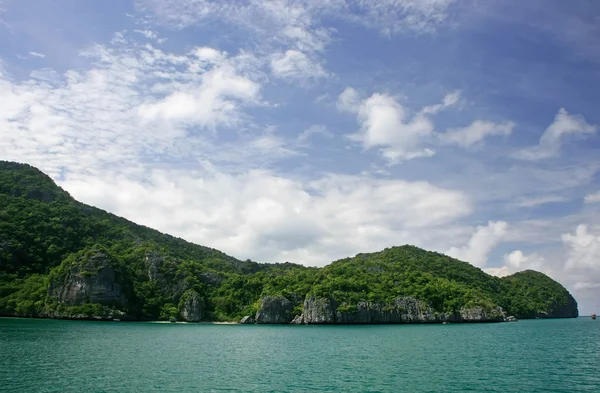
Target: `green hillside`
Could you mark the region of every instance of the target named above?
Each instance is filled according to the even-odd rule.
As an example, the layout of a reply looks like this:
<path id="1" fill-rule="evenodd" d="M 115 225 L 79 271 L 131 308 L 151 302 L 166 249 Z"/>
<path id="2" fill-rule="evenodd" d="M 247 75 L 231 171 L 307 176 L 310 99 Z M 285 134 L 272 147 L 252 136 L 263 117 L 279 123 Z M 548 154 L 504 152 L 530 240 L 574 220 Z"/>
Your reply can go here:
<path id="1" fill-rule="evenodd" d="M 394 247 L 376 253 L 359 255 L 334 262 L 320 269 L 291 264 L 264 264 L 236 259 L 217 250 L 193 244 L 134 223 L 99 209 L 77 202 L 43 173 L 28 165 L 0 161 L 0 315 L 69 318 L 108 318 L 115 316 L 132 319 L 158 319 L 181 318 L 186 315 L 188 320 L 237 320 L 245 315 L 252 315 L 258 310 L 262 296 L 279 295 L 291 300 L 295 314 L 300 314 L 306 295 L 328 298 L 350 306 L 363 301 L 387 304 L 397 297 L 410 296 L 428 303 L 437 312 L 453 312 L 465 307 L 503 308 L 507 314 L 519 317 L 572 317 L 577 315 L 577 303 L 562 286 L 541 273 L 528 271 L 502 279 L 491 276 L 467 263 L 411 246 Z M 189 316 L 196 309 L 196 319 Z"/>

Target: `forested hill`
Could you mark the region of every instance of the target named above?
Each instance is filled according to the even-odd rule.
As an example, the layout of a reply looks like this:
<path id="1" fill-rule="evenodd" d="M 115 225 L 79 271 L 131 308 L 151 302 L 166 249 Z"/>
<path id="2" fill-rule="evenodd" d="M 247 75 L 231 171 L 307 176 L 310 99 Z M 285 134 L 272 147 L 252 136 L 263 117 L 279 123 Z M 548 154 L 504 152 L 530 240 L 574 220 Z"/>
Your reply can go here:
<path id="1" fill-rule="evenodd" d="M 264 264 L 236 259 L 217 250 L 189 243 L 76 201 L 42 172 L 28 165 L 0 161 L 0 315 L 65 318 L 177 319 L 191 321 L 238 320 L 245 315 L 260 323 L 339 323 L 384 323 L 499 320 L 506 314 L 525 318 L 544 317 L 577 317 L 577 303 L 559 283 L 538 272 L 526 271 L 501 279 L 489 275 L 467 263 L 411 246 L 394 247 L 373 254 L 363 254 L 334 262 L 320 269 L 291 264 Z"/>

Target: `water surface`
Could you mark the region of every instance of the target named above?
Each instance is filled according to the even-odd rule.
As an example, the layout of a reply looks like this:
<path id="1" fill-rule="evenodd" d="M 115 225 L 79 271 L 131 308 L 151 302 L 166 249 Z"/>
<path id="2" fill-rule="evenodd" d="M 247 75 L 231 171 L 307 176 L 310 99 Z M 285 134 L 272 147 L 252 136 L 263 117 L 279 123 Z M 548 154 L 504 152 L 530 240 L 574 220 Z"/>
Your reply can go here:
<path id="1" fill-rule="evenodd" d="M 494 324 L 403 325 L 379 326 L 291 326 L 133 323 L 10 319 L 0 319 L 0 392 L 169 392 L 192 391 L 215 392 L 402 392 L 577 392 L 598 391 L 600 384 L 600 322 L 585 318 L 561 320 L 538 320 Z"/>

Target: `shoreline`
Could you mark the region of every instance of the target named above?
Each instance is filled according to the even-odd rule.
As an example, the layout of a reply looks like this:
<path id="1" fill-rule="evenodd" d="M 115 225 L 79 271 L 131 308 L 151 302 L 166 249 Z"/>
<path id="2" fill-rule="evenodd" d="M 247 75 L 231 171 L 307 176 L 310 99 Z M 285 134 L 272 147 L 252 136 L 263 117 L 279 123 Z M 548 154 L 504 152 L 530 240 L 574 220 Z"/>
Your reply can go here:
<path id="1" fill-rule="evenodd" d="M 255 325 L 278 326 L 367 326 L 410 325 L 453 325 L 490 324 L 505 323 L 508 321 L 499 321 L 495 320 L 483 321 L 457 322 L 420 322 L 388 323 L 324 323 L 297 324 L 289 323 L 264 323 L 244 324 L 233 321 L 201 321 L 197 322 L 179 321 L 173 322 L 169 321 L 141 320 L 135 320 L 129 319 L 119 320 L 100 318 L 61 318 L 39 317 L 9 316 L 0 316 L 0 319 L 17 319 L 40 320 L 73 321 L 110 322 L 136 323 L 155 324 L 177 324 L 200 325 Z M 522 318 L 518 320 L 542 320 L 565 319 L 591 319 L 591 315 L 582 315 L 574 318 L 570 317 L 546 318 Z"/>

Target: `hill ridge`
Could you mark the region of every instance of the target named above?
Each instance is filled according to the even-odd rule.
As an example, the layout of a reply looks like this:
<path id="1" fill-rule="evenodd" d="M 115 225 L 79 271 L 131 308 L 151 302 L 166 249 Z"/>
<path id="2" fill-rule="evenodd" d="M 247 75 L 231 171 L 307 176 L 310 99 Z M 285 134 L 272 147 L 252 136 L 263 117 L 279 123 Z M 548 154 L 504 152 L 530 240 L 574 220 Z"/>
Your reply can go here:
<path id="1" fill-rule="evenodd" d="M 78 202 L 41 171 L 31 165 L 0 161 L 0 315 L 69 318 L 111 318 L 115 316 L 134 319 L 234 320 L 246 315 L 265 315 L 263 300 L 275 295 L 285 300 L 268 303 L 276 308 L 284 304 L 290 319 L 317 303 L 306 303 L 307 299 L 327 299 L 343 312 L 365 302 L 374 305 L 408 304 L 453 316 L 477 308 L 487 312 L 501 308 L 503 312 L 527 318 L 542 317 L 572 317 L 578 314 L 576 301 L 560 284 L 539 272 L 521 272 L 502 279 L 491 276 L 470 264 L 433 251 L 427 251 L 411 245 L 396 246 L 335 261 L 322 268 L 307 267 L 291 263 L 269 264 L 239 260 L 218 250 L 196 244 L 132 222 L 100 209 Z"/>

